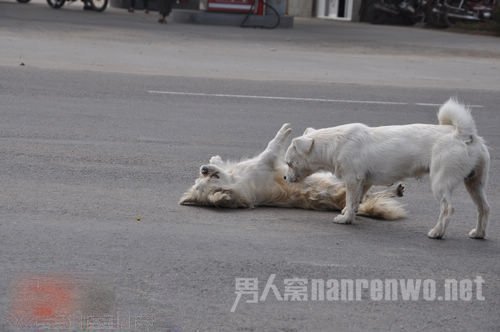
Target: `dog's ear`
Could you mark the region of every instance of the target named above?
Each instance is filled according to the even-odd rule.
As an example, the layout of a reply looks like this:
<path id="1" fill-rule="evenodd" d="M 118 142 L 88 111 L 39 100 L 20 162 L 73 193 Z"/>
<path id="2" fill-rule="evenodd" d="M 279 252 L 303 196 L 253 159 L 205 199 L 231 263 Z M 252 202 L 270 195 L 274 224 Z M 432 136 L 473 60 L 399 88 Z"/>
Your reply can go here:
<path id="1" fill-rule="evenodd" d="M 307 128 L 306 128 L 303 134 L 303 136 L 307 135 L 315 131 L 317 129 L 311 128 L 313 127 L 309 127 Z"/>
<path id="2" fill-rule="evenodd" d="M 299 153 L 304 155 L 308 155 L 311 151 L 313 147 L 314 143 L 314 139 L 309 137 L 299 137 L 295 139 L 294 138 L 293 144 Z"/>

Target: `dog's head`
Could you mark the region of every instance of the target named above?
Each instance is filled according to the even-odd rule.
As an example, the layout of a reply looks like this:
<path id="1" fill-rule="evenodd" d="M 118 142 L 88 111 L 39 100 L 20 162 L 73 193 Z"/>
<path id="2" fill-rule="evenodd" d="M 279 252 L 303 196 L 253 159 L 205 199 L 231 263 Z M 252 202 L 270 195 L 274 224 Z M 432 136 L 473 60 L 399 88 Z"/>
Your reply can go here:
<path id="1" fill-rule="evenodd" d="M 301 181 L 316 171 L 311 166 L 309 159 L 314 147 L 314 138 L 309 135 L 315 130 L 309 127 L 304 133 L 304 135 L 293 139 L 291 144 L 288 148 L 285 155 L 285 161 L 288 167 L 285 179 L 290 183 Z"/>
<path id="2" fill-rule="evenodd" d="M 184 193 L 179 202 L 182 205 L 195 205 L 234 208 L 248 207 L 247 203 L 241 199 L 236 189 L 234 177 L 229 174 L 224 168 L 225 164 L 219 156 L 211 157 L 210 164 L 200 166 L 200 174 L 194 185 L 190 189 Z"/>

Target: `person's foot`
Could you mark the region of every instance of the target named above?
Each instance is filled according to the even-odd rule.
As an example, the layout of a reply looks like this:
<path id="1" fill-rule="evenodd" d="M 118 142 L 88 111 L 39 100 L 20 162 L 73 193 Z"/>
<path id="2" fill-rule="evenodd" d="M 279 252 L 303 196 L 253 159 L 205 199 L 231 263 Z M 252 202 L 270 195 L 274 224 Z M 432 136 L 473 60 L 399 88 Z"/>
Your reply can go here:
<path id="1" fill-rule="evenodd" d="M 134 8 L 130 7 L 128 10 L 128 12 L 133 13 L 134 12 Z"/>
<path id="2" fill-rule="evenodd" d="M 146 8 L 144 12 L 146 13 L 144 14 L 149 14 L 149 10 L 147 9 Z"/>
<path id="3" fill-rule="evenodd" d="M 93 7 L 90 5 L 85 4 L 83 8 L 85 10 L 93 10 Z"/>
<path id="4" fill-rule="evenodd" d="M 157 21 L 161 24 L 166 24 L 167 22 L 165 18 L 166 17 L 162 17 Z"/>

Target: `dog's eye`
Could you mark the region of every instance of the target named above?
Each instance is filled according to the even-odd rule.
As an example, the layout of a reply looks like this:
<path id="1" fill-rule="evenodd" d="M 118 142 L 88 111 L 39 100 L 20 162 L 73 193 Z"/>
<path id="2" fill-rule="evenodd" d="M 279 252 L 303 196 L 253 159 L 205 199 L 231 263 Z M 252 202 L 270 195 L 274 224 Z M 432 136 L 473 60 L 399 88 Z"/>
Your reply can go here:
<path id="1" fill-rule="evenodd" d="M 220 178 L 218 174 L 219 173 L 213 173 L 210 177 L 210 178 L 214 178 L 219 179 Z"/>
<path id="2" fill-rule="evenodd" d="M 290 162 L 286 162 L 287 166 L 291 168 L 292 167 L 292 163 Z"/>

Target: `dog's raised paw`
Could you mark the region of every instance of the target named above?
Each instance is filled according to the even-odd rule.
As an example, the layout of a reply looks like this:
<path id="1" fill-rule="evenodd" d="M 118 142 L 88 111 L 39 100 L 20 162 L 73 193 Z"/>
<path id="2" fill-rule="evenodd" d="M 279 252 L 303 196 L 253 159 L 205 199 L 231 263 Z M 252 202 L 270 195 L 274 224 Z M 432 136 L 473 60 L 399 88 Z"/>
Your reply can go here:
<path id="1" fill-rule="evenodd" d="M 218 165 L 223 163 L 223 162 L 222 158 L 218 155 L 214 155 L 216 156 L 212 156 L 209 161 L 210 164 L 214 164 Z"/>
<path id="2" fill-rule="evenodd" d="M 284 123 L 281 128 L 280 130 L 285 130 L 291 128 L 291 124 L 289 123 Z"/>

